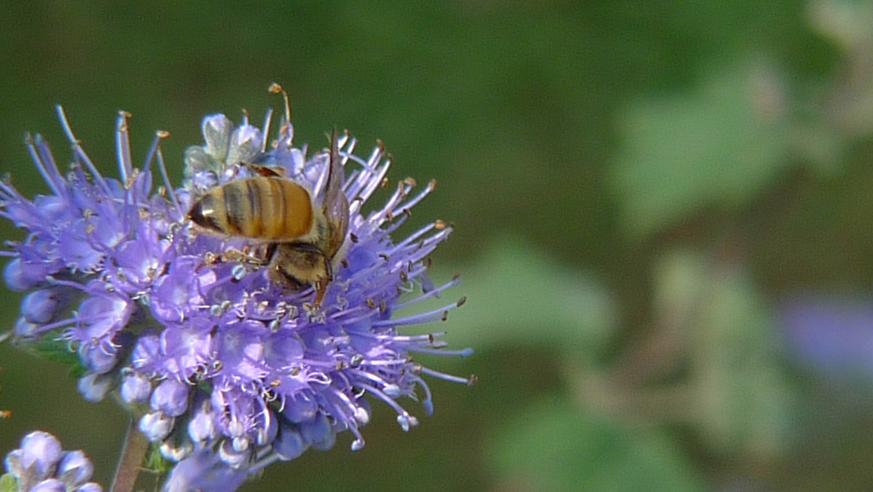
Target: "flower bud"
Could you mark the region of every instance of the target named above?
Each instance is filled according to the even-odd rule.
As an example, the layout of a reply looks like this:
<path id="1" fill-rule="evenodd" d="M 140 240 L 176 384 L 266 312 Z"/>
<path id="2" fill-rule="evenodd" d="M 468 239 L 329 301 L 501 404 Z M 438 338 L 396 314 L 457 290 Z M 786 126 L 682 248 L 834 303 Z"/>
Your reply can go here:
<path id="1" fill-rule="evenodd" d="M 103 400 L 108 392 L 112 389 L 114 380 L 111 376 L 93 373 L 91 373 L 79 379 L 78 386 L 78 391 L 87 401 L 94 402 L 98 402 Z"/>
<path id="2" fill-rule="evenodd" d="M 128 372 L 123 379 L 120 390 L 120 394 L 123 401 L 129 404 L 141 404 L 148 401 L 152 388 L 149 379 L 139 373 L 133 372 Z"/>
<path id="3" fill-rule="evenodd" d="M 211 412 L 204 410 L 198 410 L 188 425 L 188 434 L 194 443 L 205 443 L 215 438 L 217 434 L 214 420 Z"/>
<path id="4" fill-rule="evenodd" d="M 56 289 L 41 289 L 30 293 L 22 299 L 21 312 L 25 320 L 34 323 L 41 324 L 48 323 L 54 316 L 59 304 L 58 293 Z"/>
<path id="5" fill-rule="evenodd" d="M 189 387 L 188 386 L 173 379 L 167 379 L 158 385 L 151 396 L 151 407 L 168 415 L 173 417 L 182 415 L 186 411 L 188 402 Z"/>
<path id="6" fill-rule="evenodd" d="M 51 434 L 41 431 L 35 431 L 25 436 L 22 440 L 20 446 L 22 452 L 20 456 L 20 463 L 22 467 L 34 474 L 35 481 L 51 476 L 54 472 L 56 466 L 62 455 L 62 450 L 60 442 Z"/>
<path id="7" fill-rule="evenodd" d="M 249 125 L 242 125 L 233 131 L 230 140 L 230 146 L 227 155 L 227 164 L 230 165 L 242 162 L 250 162 L 260 152 L 261 140 L 260 130 L 253 126 Z"/>
<path id="8" fill-rule="evenodd" d="M 292 460 L 297 458 L 306 450 L 308 446 L 301 434 L 294 426 L 282 425 L 279 433 L 273 443 L 273 449 L 282 460 Z"/>
<path id="9" fill-rule="evenodd" d="M 44 480 L 36 484 L 29 492 L 66 492 L 66 487 L 64 483 L 59 480 L 51 478 L 51 479 Z"/>
<path id="10" fill-rule="evenodd" d="M 323 450 L 331 448 L 335 440 L 335 435 L 327 418 L 323 413 L 319 413 L 313 421 L 301 423 L 299 427 L 303 439 L 315 449 Z"/>
<path id="11" fill-rule="evenodd" d="M 217 161 L 224 161 L 228 151 L 228 142 L 231 129 L 233 125 L 225 115 L 220 114 L 206 116 L 203 120 L 201 128 L 204 139 L 206 144 L 205 149 L 207 154 Z"/>
<path id="12" fill-rule="evenodd" d="M 86 455 L 80 450 L 70 451 L 65 453 L 58 466 L 57 477 L 71 488 L 90 479 L 93 473 L 93 465 Z"/>
<path id="13" fill-rule="evenodd" d="M 144 415 L 139 422 L 139 429 L 147 438 L 151 442 L 163 441 L 171 432 L 174 424 L 174 419 L 165 415 L 161 412 L 152 412 Z"/>
<path id="14" fill-rule="evenodd" d="M 14 291 L 22 292 L 31 288 L 38 284 L 45 275 L 39 265 L 24 265 L 21 258 L 15 258 L 8 263 L 4 269 L 4 279 L 8 288 Z"/>

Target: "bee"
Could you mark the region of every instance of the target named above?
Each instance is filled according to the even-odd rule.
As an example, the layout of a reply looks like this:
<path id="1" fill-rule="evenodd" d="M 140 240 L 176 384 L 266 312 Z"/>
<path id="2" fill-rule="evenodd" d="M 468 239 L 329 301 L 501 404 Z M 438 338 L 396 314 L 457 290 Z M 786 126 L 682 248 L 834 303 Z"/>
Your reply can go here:
<path id="1" fill-rule="evenodd" d="M 339 157 L 337 133 L 334 129 L 330 143 L 328 171 L 322 199 L 317 204 L 310 189 L 285 176 L 282 169 L 256 165 L 248 165 L 257 176 L 232 181 L 209 189 L 193 203 L 187 215 L 188 219 L 202 229 L 224 236 L 251 239 L 266 246 L 264 257 L 270 279 L 285 286 L 298 289 L 311 284 L 315 289 L 314 305 L 320 305 L 332 280 L 335 266 L 342 258 L 340 253 L 348 231 L 349 203 L 342 189 L 343 170 Z"/>

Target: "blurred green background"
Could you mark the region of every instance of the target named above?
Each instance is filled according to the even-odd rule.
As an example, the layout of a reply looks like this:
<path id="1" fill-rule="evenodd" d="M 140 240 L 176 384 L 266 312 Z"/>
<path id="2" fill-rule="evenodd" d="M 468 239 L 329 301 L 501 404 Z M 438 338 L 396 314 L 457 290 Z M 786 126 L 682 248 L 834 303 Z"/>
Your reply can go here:
<path id="1" fill-rule="evenodd" d="M 458 230 L 434 258 L 437 280 L 461 272 L 466 282 L 454 292 L 470 299 L 447 323 L 451 345 L 475 347 L 472 359 L 429 361 L 447 372 L 480 376 L 473 388 L 434 381 L 436 415 L 406 435 L 382 407 L 365 430 L 366 450 L 352 454 L 345 435 L 334 449 L 268 468 L 265 476 L 242 490 L 682 490 L 873 490 L 873 239 L 873 3 L 847 0 L 696 2 L 497 2 L 482 0 L 445 2 L 233 3 L 4 2 L 0 14 L 0 166 L 27 195 L 46 191 L 21 142 L 25 130 L 44 133 L 59 157 L 69 155 L 52 106 L 61 102 L 88 153 L 108 172 L 114 172 L 114 118 L 119 108 L 132 112 L 132 142 L 141 160 L 156 128 L 173 133 L 163 147 L 175 179 L 180 179 L 182 149 L 200 142 L 199 120 L 210 112 L 259 115 L 277 100 L 265 91 L 270 81 L 281 81 L 292 95 L 297 141 L 323 145 L 325 130 L 345 126 L 361 139 L 361 153 L 380 137 L 397 160 L 391 178 L 439 179 L 438 192 L 419 208 L 408 231 L 436 216 L 454 222 Z M 39 428 L 56 433 L 67 448 L 84 448 L 95 460 L 99 482 L 109 484 L 126 419 L 113 403 L 84 403 L 63 366 L 26 355 L 7 343 L 0 345 L 0 407 L 14 413 L 0 424 L 0 454 L 12 449 L 26 431 Z M 0 325 L 13 326 L 19 295 L 6 292 Z M 3 223 L 2 238 L 20 237 Z"/>

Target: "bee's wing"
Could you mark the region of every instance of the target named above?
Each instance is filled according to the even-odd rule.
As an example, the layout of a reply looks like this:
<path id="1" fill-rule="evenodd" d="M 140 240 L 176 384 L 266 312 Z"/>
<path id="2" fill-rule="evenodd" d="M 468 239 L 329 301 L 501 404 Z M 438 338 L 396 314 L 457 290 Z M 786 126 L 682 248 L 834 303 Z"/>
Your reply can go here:
<path id="1" fill-rule="evenodd" d="M 335 128 L 331 136 L 328 174 L 324 197 L 322 204 L 323 211 L 331 227 L 328 248 L 329 257 L 333 257 L 340 248 L 345 239 L 348 227 L 349 217 L 349 203 L 342 188 L 344 175 L 344 170 L 339 156 L 337 132 Z"/>

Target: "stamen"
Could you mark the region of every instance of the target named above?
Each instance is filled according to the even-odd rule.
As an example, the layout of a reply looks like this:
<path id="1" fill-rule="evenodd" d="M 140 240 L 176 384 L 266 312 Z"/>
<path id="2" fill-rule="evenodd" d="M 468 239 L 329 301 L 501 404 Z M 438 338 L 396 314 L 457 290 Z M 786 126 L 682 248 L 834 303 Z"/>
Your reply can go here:
<path id="1" fill-rule="evenodd" d="M 174 189 L 169 179 L 167 170 L 160 147 L 157 150 L 157 157 L 158 167 L 167 191 L 171 199 L 171 201 L 178 212 L 180 218 L 184 216 L 184 212 L 181 208 L 176 196 Z"/>
<path id="2" fill-rule="evenodd" d="M 460 277 L 453 279 L 439 287 L 431 290 L 406 302 L 397 304 L 394 307 L 395 310 L 400 310 L 419 303 L 423 301 L 434 297 L 438 297 L 445 291 L 461 283 Z"/>
<path id="3" fill-rule="evenodd" d="M 262 143 L 260 151 L 265 153 L 267 143 L 269 139 L 269 134 L 272 121 L 273 110 L 272 108 L 268 108 L 265 115 L 263 124 L 262 129 Z"/>
<path id="4" fill-rule="evenodd" d="M 33 137 L 28 133 L 25 137 L 25 142 L 28 148 L 28 153 L 35 164 L 40 174 L 56 196 L 64 196 L 64 194 L 60 191 L 63 187 L 52 178 L 48 173 L 34 145 Z"/>
<path id="5" fill-rule="evenodd" d="M 104 179 L 91 160 L 83 150 L 78 140 L 73 133 L 62 107 L 57 104 L 56 110 L 64 132 L 73 147 L 76 156 L 85 163 L 94 178 L 100 185 L 108 195 L 112 194 L 110 189 Z"/>
<path id="6" fill-rule="evenodd" d="M 473 355 L 474 351 L 472 348 L 468 348 L 456 350 L 444 350 L 411 345 L 406 349 L 412 352 L 434 355 L 447 356 L 454 356 L 466 358 Z"/>
<path id="7" fill-rule="evenodd" d="M 475 384 L 478 380 L 477 376 L 472 375 L 468 378 L 464 378 L 444 373 L 427 368 L 422 366 L 420 369 L 420 372 L 429 376 L 451 382 L 470 385 Z"/>
<path id="8" fill-rule="evenodd" d="M 290 136 L 290 127 L 292 119 L 292 115 L 290 102 L 288 94 L 281 85 L 273 81 L 268 88 L 268 91 L 273 94 L 281 94 L 284 100 L 285 120 L 280 128 L 280 137 L 286 137 Z"/>
<path id="9" fill-rule="evenodd" d="M 128 130 L 128 118 L 132 115 L 125 111 L 119 111 L 116 127 L 116 145 L 117 161 L 119 168 L 120 177 L 122 182 L 126 182 L 133 168 L 130 150 L 130 144 Z"/>
<path id="10" fill-rule="evenodd" d="M 419 324 L 442 319 L 448 311 L 458 307 L 457 302 L 434 310 L 403 318 L 379 320 L 372 323 L 372 327 L 395 326 L 402 325 Z"/>
<path id="11" fill-rule="evenodd" d="M 368 384 L 364 383 L 360 383 L 357 385 L 366 390 L 370 392 L 382 400 L 398 413 L 398 415 L 404 415 L 409 416 L 408 412 L 393 399 L 380 390 Z"/>

